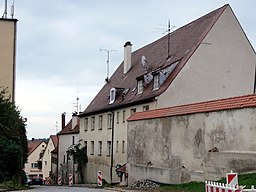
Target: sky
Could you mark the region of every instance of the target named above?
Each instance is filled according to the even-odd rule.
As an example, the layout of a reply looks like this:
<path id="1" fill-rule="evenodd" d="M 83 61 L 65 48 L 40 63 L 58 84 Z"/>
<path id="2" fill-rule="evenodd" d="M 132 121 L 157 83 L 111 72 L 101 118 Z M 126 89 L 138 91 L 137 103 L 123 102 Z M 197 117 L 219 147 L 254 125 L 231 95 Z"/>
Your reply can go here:
<path id="1" fill-rule="evenodd" d="M 61 124 L 61 114 L 66 111 L 66 123 L 70 120 L 73 112 L 77 110 L 75 98 L 79 98 L 78 110 L 83 111 L 101 88 L 107 75 L 107 51 L 100 51 L 100 48 L 110 51 L 110 65 L 109 70 L 110 76 L 123 60 L 123 46 L 126 41 L 131 41 L 134 51 L 162 37 L 166 31 L 169 19 L 174 30 L 177 29 L 194 20 L 224 5 L 229 3 L 253 47 L 256 48 L 256 17 L 255 10 L 256 0 L 217 0 L 213 1 L 207 0 L 196 0 L 192 1 L 182 0 L 177 1 L 169 0 L 131 0 L 127 1 L 121 0 L 117 1 L 111 0 L 106 1 L 95 0 L 91 1 L 87 0 L 8 0 L 8 17 L 10 13 L 10 7 L 14 1 L 15 10 L 14 17 L 18 19 L 17 28 L 16 88 L 16 103 L 23 117 L 27 119 L 27 138 L 47 138 L 60 130 Z M 0 0 L 0 11 L 4 12 L 4 0 Z"/>

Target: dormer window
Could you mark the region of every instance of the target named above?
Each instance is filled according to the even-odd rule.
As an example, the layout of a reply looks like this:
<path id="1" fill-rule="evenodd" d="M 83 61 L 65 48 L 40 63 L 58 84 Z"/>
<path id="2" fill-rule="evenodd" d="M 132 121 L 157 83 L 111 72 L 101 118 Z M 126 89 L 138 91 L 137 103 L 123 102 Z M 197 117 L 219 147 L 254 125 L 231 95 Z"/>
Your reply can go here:
<path id="1" fill-rule="evenodd" d="M 159 74 L 154 75 L 154 76 L 153 80 L 154 78 L 153 85 L 153 90 L 158 90 L 160 86 L 159 78 Z"/>
<path id="2" fill-rule="evenodd" d="M 138 89 L 136 90 L 138 90 L 138 94 L 141 94 L 143 91 L 143 80 L 138 80 L 137 85 Z"/>
<path id="3" fill-rule="evenodd" d="M 116 89 L 115 88 L 111 88 L 110 91 L 110 100 L 109 104 L 110 104 L 114 103 L 116 95 Z"/>

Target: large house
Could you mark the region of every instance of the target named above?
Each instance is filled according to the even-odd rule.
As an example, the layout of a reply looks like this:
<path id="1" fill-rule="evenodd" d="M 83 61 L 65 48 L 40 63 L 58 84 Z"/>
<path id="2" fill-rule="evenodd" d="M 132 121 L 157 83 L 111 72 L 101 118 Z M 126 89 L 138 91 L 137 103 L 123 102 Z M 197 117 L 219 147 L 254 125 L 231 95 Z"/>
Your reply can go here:
<path id="1" fill-rule="evenodd" d="M 110 78 L 106 80 L 106 83 L 89 105 L 80 115 L 80 139 L 84 140 L 88 153 L 88 162 L 84 170 L 85 174 L 85 182 L 96 182 L 96 176 L 98 170 L 102 171 L 103 178 L 108 182 L 120 181 L 115 172 L 115 166 L 120 165 L 125 165 L 127 161 L 127 118 L 132 114 L 136 112 L 162 108 L 236 96 L 255 93 L 255 69 L 256 59 L 255 52 L 250 43 L 237 19 L 229 5 L 224 6 L 184 26 L 149 44 L 133 52 L 131 42 L 126 42 L 124 46 L 124 60 Z M 138 142 L 134 139 L 130 139 L 129 142 Z M 145 137 L 142 133 L 139 137 Z"/>
<path id="2" fill-rule="evenodd" d="M 72 119 L 66 124 L 65 123 L 65 113 L 63 113 L 61 119 L 62 117 L 62 130 L 57 134 L 59 143 L 58 148 L 58 165 L 57 167 L 58 171 L 58 175 L 60 175 L 62 179 L 62 183 L 64 184 L 68 184 L 69 182 L 69 175 L 72 174 L 73 176 L 73 183 L 78 183 L 78 179 L 77 166 L 74 162 L 72 156 L 71 158 L 67 152 L 69 148 L 79 143 L 79 126 L 80 128 L 79 121 L 79 117 L 75 114 L 72 115 Z"/>
<path id="3" fill-rule="evenodd" d="M 0 91 L 3 89 L 7 88 L 8 93 L 7 97 L 11 96 L 10 97 L 11 101 L 14 102 L 15 98 L 15 90 L 16 68 L 16 31 L 17 19 L 0 18 Z"/>
<path id="4" fill-rule="evenodd" d="M 26 172 L 31 179 L 35 177 L 39 177 L 43 178 L 43 173 L 39 163 L 40 157 L 43 153 L 47 144 L 46 143 L 44 140 L 38 139 L 33 139 L 28 141 L 28 157 L 27 162 L 25 165 L 24 171 Z"/>

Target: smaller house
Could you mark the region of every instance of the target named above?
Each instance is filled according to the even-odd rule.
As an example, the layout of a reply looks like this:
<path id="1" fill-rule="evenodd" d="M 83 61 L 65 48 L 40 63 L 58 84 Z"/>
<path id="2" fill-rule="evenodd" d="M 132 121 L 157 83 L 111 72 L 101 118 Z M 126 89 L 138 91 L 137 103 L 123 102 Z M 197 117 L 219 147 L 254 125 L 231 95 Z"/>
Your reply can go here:
<path id="1" fill-rule="evenodd" d="M 58 182 L 58 142 L 57 145 L 53 151 L 51 153 L 51 177 L 52 183 L 57 184 Z"/>
<path id="2" fill-rule="evenodd" d="M 49 139 L 43 155 L 42 160 L 42 164 L 43 178 L 45 179 L 51 176 L 52 171 L 51 168 L 52 153 L 51 152 L 57 147 L 58 139 L 57 135 L 51 135 Z"/>
<path id="3" fill-rule="evenodd" d="M 25 169 L 24 169 L 27 174 L 28 174 L 31 179 L 34 177 L 42 177 L 43 179 L 43 173 L 41 169 L 40 170 L 39 158 L 40 160 L 40 155 L 45 149 L 46 145 L 47 145 L 45 140 L 39 139 L 33 139 L 28 141 L 28 157 L 27 162 L 25 165 Z"/>
<path id="4" fill-rule="evenodd" d="M 73 145 L 77 144 L 79 141 L 79 120 L 78 115 L 74 113 L 71 120 L 65 126 L 65 113 L 63 113 L 61 119 L 62 117 L 62 130 L 57 134 L 59 143 L 58 146 L 58 175 L 62 176 L 62 180 L 63 184 L 69 184 L 69 175 L 72 174 L 73 176 L 73 183 L 77 183 L 78 179 L 78 173 L 76 173 L 76 169 L 77 169 L 72 157 L 69 156 L 67 152 L 69 148 Z"/>

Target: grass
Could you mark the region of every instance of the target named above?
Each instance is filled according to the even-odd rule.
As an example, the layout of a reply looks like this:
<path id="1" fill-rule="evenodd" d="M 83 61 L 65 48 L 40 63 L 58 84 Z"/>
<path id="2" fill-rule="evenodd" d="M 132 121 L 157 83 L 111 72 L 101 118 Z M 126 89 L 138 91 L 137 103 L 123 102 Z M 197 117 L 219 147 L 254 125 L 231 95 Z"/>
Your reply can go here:
<path id="1" fill-rule="evenodd" d="M 0 183 L 0 189 L 5 189 L 9 191 L 20 190 L 26 189 L 29 187 L 21 185 L 15 181 L 11 180 L 12 181 L 7 181 Z"/>
<path id="2" fill-rule="evenodd" d="M 159 191 L 163 192 L 168 191 L 187 192 L 205 192 L 205 186 L 204 182 L 190 182 L 192 183 L 173 185 L 161 185 Z M 247 186 L 245 187 L 247 188 L 251 188 L 251 185 L 255 185 L 256 187 L 256 173 L 254 173 L 250 174 L 238 175 L 238 181 L 239 185 Z M 226 178 L 224 178 L 222 179 L 217 181 L 217 182 L 226 183 Z"/>

